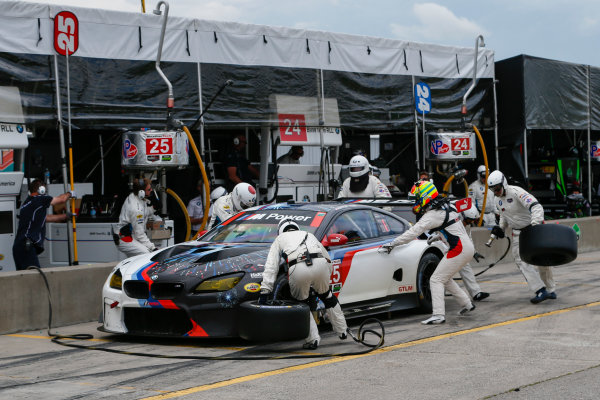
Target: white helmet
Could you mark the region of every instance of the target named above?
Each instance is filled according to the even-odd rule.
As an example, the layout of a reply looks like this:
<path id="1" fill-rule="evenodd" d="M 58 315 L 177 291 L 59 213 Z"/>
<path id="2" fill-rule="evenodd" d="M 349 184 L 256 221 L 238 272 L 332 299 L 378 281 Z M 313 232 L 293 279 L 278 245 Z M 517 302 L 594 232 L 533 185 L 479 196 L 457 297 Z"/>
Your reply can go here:
<path id="1" fill-rule="evenodd" d="M 254 206 L 256 199 L 256 191 L 253 186 L 247 183 L 242 182 L 235 186 L 232 192 L 232 199 L 234 207 L 239 211 Z"/>
<path id="2" fill-rule="evenodd" d="M 468 209 L 462 212 L 463 217 L 466 218 L 474 220 L 478 219 L 480 216 L 480 214 L 476 207 L 472 204 L 471 203 L 471 207 Z"/>
<path id="3" fill-rule="evenodd" d="M 278 227 L 278 233 L 279 235 L 287 231 L 292 230 L 300 230 L 298 224 L 291 219 L 289 218 L 285 218 L 279 222 Z"/>
<path id="4" fill-rule="evenodd" d="M 485 179 L 486 169 L 485 165 L 480 165 L 477 169 L 477 174 L 478 176 L 482 176 L 482 174 Z"/>
<path id="5" fill-rule="evenodd" d="M 494 170 L 488 177 L 488 187 L 493 191 L 493 187 L 495 186 L 502 185 L 503 188 L 506 189 L 508 185 L 503 173 L 498 170 Z"/>
<path id="6" fill-rule="evenodd" d="M 210 193 L 210 198 L 211 202 L 213 202 L 219 198 L 227 194 L 227 190 L 224 187 L 220 186 L 216 188 Z"/>
<path id="7" fill-rule="evenodd" d="M 349 173 L 351 177 L 358 177 L 362 176 L 370 171 L 370 165 L 368 161 L 363 155 L 357 155 L 352 157 L 349 163 Z"/>

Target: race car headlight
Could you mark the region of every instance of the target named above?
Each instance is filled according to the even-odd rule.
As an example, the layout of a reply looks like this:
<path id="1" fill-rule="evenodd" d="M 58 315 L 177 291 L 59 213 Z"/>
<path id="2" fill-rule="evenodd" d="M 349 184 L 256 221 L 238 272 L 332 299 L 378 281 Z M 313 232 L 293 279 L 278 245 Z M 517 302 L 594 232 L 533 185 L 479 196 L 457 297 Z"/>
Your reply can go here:
<path id="1" fill-rule="evenodd" d="M 117 269 L 110 279 L 109 286 L 114 289 L 122 290 L 122 275 L 119 269 Z"/>
<path id="2" fill-rule="evenodd" d="M 195 293 L 202 292 L 215 292 L 226 291 L 231 289 L 237 285 L 242 278 L 244 274 L 239 272 L 238 274 L 232 274 L 219 276 L 207 279 L 201 282 L 194 290 Z"/>

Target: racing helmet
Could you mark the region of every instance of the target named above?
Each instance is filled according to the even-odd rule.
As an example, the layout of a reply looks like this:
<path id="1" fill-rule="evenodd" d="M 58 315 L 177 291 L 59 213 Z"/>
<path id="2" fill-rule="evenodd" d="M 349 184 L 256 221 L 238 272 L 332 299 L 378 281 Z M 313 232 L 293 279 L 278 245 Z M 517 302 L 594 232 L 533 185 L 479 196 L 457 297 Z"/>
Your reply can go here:
<path id="1" fill-rule="evenodd" d="M 217 200 L 219 198 L 227 194 L 227 190 L 224 187 L 220 186 L 216 188 L 210 193 L 210 198 L 211 202 L 213 202 Z"/>
<path id="2" fill-rule="evenodd" d="M 253 186 L 247 183 L 243 182 L 237 184 L 234 188 L 232 192 L 232 200 L 234 207 L 239 211 L 251 207 L 255 204 L 256 198 L 256 191 Z"/>
<path id="3" fill-rule="evenodd" d="M 419 214 L 423 212 L 432 201 L 438 196 L 438 192 L 434 184 L 429 181 L 424 180 L 416 182 L 410 190 L 410 197 L 414 198 L 415 202 L 413 206 L 413 211 L 415 214 Z"/>
<path id="4" fill-rule="evenodd" d="M 502 187 L 505 191 L 508 185 L 503 173 L 498 170 L 494 170 L 488 177 L 488 188 L 494 192 L 499 188 Z"/>
<path id="5" fill-rule="evenodd" d="M 363 155 L 357 155 L 352 157 L 349 163 L 349 172 L 350 176 L 354 178 L 362 176 L 370 172 L 370 165 L 368 161 Z"/>
<path id="6" fill-rule="evenodd" d="M 278 233 L 279 235 L 287 231 L 292 230 L 300 230 L 298 224 L 291 219 L 289 218 L 285 218 L 279 222 L 278 227 Z"/>
<path id="7" fill-rule="evenodd" d="M 461 213 L 464 218 L 464 219 L 468 219 L 475 220 L 479 218 L 480 214 L 476 207 L 475 207 L 473 203 L 471 203 L 471 207 Z"/>
<path id="8" fill-rule="evenodd" d="M 477 175 L 482 178 L 485 178 L 486 173 L 486 169 L 485 165 L 480 165 L 477 169 Z"/>
<path id="9" fill-rule="evenodd" d="M 434 199 L 438 197 L 438 193 L 437 189 L 434 184 L 427 180 L 422 180 L 415 183 L 411 189 L 410 193 L 410 197 L 414 198 L 413 212 L 416 214 L 422 213 L 425 209 Z"/>

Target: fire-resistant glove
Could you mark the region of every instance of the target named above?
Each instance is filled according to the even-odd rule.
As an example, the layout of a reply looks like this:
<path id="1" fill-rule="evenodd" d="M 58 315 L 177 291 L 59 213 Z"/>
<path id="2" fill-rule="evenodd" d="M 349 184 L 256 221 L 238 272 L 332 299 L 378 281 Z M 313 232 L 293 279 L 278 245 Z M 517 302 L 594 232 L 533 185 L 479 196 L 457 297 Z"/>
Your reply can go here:
<path id="1" fill-rule="evenodd" d="M 436 232 L 437 233 L 435 233 L 431 235 L 427 238 L 427 244 L 430 245 L 434 242 L 440 240 L 441 240 L 441 238 L 440 234 Z"/>
<path id="2" fill-rule="evenodd" d="M 477 252 L 475 252 L 473 256 L 473 258 L 474 258 L 476 262 L 478 262 L 482 259 L 485 259 L 485 257 L 481 254 Z"/>
<path id="3" fill-rule="evenodd" d="M 505 236 L 504 230 L 497 225 L 493 227 L 491 231 L 491 234 L 496 236 L 498 238 L 504 238 Z"/>
<path id="4" fill-rule="evenodd" d="M 378 249 L 378 252 L 387 252 L 387 254 L 390 254 L 394 247 L 392 244 L 383 244 L 385 245 L 381 245 Z"/>

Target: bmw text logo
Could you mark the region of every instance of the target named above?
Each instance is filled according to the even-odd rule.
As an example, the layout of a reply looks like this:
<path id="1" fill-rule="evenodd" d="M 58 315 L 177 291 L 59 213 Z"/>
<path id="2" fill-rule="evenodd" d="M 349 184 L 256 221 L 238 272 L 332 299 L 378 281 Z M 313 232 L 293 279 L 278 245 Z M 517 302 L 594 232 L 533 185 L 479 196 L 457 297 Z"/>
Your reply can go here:
<path id="1" fill-rule="evenodd" d="M 154 275 L 150 278 L 154 281 L 158 279 L 158 275 Z"/>

